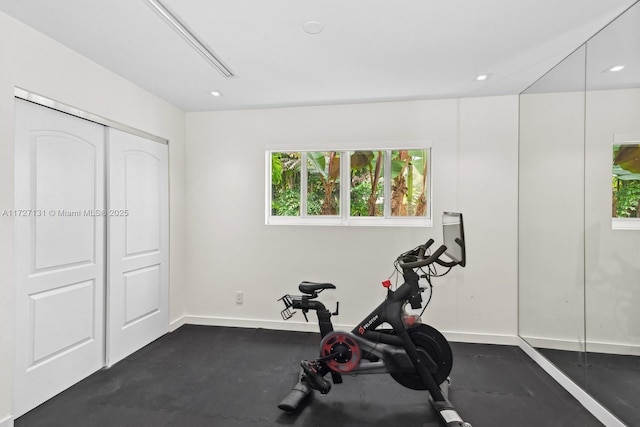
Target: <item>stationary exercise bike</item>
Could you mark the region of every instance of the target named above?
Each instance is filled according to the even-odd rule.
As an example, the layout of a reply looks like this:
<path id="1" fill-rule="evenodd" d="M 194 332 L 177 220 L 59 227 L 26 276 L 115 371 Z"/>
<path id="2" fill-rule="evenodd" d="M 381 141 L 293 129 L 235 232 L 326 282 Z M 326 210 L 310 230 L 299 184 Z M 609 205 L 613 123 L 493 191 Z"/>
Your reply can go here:
<path id="1" fill-rule="evenodd" d="M 429 290 L 428 304 L 431 297 L 431 278 L 444 276 L 456 265 L 465 266 L 466 257 L 462 214 L 445 212 L 443 216 L 443 227 L 444 243 L 431 255 L 430 248 L 435 241 L 431 238 L 424 244 L 398 256 L 394 264 L 405 280 L 396 290 L 391 290 L 391 280 L 385 280 L 383 284 L 387 289 L 387 296 L 383 302 L 350 332 L 334 331 L 330 316 L 338 314 L 338 304 L 333 314 L 317 298 L 322 291 L 337 288 L 330 283 L 301 282 L 298 289 L 303 295 L 285 295 L 280 299 L 286 307 L 281 313 L 283 319 L 288 320 L 300 309 L 306 320 L 309 310 L 316 311 L 321 335 L 320 357 L 314 360 L 304 360 L 300 362 L 300 373 L 298 382 L 277 407 L 288 412 L 294 412 L 313 389 L 325 394 L 331 390 L 331 383 L 324 377 L 330 372 L 333 384 L 342 383 L 342 374 L 376 374 L 387 373 L 400 384 L 413 390 L 429 390 L 431 404 L 448 427 L 472 427 L 469 423 L 463 421 L 448 399 L 448 385 L 453 359 L 451 349 L 445 337 L 436 329 L 421 322 L 420 316 L 408 313 L 405 309 L 408 304 L 413 309 L 422 308 L 422 292 Z M 427 287 L 420 287 L 419 279 L 426 279 Z M 438 274 L 436 266 L 447 268 L 444 273 Z M 389 324 L 391 328 L 382 328 L 382 324 Z"/>

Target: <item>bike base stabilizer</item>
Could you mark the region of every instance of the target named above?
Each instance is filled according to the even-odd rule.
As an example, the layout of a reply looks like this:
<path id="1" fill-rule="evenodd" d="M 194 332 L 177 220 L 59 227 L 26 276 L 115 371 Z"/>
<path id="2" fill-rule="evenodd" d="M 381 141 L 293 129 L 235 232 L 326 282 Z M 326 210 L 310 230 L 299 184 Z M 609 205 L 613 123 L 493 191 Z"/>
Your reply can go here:
<path id="1" fill-rule="evenodd" d="M 278 404 L 278 408 L 287 412 L 293 412 L 297 410 L 300 405 L 309 395 L 313 390 L 311 386 L 306 382 L 304 370 L 301 367 L 297 383 L 286 397 Z"/>
<path id="2" fill-rule="evenodd" d="M 278 404 L 278 408 L 284 411 L 289 412 L 294 412 L 307 397 L 312 391 L 311 387 L 307 384 L 301 381 L 299 381 L 294 387 L 288 395 Z"/>
<path id="3" fill-rule="evenodd" d="M 467 422 L 463 421 L 448 399 L 448 396 L 450 379 L 449 378 L 440 385 L 440 387 L 444 397 L 444 401 L 435 401 L 430 397 L 430 401 L 432 406 L 436 411 L 447 427 L 473 427 Z"/>

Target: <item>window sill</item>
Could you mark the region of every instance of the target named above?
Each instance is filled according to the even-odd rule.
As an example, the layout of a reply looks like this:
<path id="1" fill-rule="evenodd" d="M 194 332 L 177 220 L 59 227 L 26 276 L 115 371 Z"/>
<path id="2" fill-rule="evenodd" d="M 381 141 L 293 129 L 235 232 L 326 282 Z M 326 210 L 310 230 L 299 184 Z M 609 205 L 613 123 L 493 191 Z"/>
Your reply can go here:
<path id="1" fill-rule="evenodd" d="M 640 230 L 640 218 L 612 218 L 612 230 Z"/>
<path id="2" fill-rule="evenodd" d="M 351 226 L 360 227 L 364 226 L 375 227 L 432 227 L 432 221 L 430 218 L 418 217 L 384 218 L 350 217 L 346 220 L 339 217 L 279 217 L 273 216 L 267 218 L 266 225 L 329 226 Z"/>

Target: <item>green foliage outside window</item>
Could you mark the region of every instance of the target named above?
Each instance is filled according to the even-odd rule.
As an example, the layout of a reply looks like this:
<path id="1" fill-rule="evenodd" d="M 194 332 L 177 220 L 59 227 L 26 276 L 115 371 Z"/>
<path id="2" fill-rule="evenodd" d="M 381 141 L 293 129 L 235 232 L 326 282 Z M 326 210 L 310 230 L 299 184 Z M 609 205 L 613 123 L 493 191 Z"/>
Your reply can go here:
<path id="1" fill-rule="evenodd" d="M 351 154 L 351 182 L 350 205 L 350 216 L 384 216 L 384 166 L 385 156 L 383 151 L 356 151 Z"/>
<path id="2" fill-rule="evenodd" d="M 341 216 L 341 191 L 349 191 L 349 204 L 348 215 L 352 217 L 426 217 L 428 213 L 428 150 L 365 150 L 353 152 L 343 151 L 309 152 L 271 152 L 271 216 L 301 216 L 301 198 L 305 196 L 306 216 Z M 341 183 L 341 158 L 348 155 L 349 182 Z M 306 187 L 303 192 L 301 179 L 303 172 L 306 176 Z M 385 187 L 388 192 L 385 197 Z"/>
<path id="3" fill-rule="evenodd" d="M 615 218 L 640 218 L 640 145 L 614 145 L 613 150 L 613 166 L 612 195 L 612 216 Z"/>
<path id="4" fill-rule="evenodd" d="M 308 186 L 307 191 L 307 215 L 338 215 L 340 206 L 340 152 L 311 152 L 307 153 Z"/>
<path id="5" fill-rule="evenodd" d="M 272 203 L 271 205 L 272 215 L 279 216 L 300 216 L 300 182 L 301 166 L 300 153 L 293 153 L 275 152 L 271 154 L 271 173 L 272 195 Z"/>
<path id="6" fill-rule="evenodd" d="M 392 179 L 391 216 L 425 216 L 427 209 L 427 193 L 428 162 L 426 150 L 397 150 L 391 152 L 392 160 L 391 166 L 392 170 Z"/>

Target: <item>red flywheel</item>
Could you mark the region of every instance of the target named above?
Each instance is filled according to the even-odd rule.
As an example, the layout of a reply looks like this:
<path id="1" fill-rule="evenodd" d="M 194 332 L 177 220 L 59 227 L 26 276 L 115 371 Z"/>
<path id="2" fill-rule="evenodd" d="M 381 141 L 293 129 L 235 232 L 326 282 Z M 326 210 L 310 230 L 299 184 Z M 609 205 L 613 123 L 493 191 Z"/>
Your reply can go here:
<path id="1" fill-rule="evenodd" d="M 331 370 L 340 373 L 349 373 L 358 367 L 361 359 L 361 350 L 357 343 L 349 333 L 333 331 L 326 335 L 323 339 L 320 346 L 320 356 Z"/>

